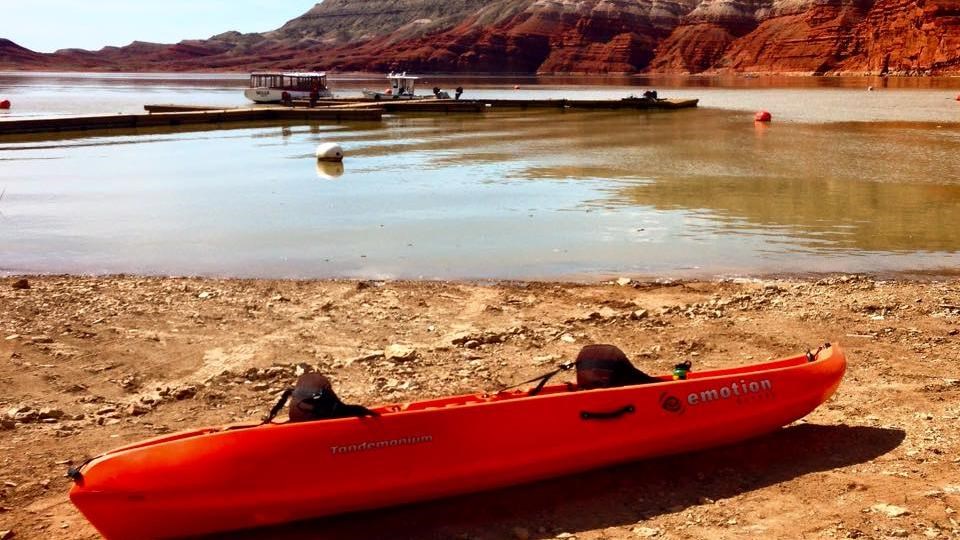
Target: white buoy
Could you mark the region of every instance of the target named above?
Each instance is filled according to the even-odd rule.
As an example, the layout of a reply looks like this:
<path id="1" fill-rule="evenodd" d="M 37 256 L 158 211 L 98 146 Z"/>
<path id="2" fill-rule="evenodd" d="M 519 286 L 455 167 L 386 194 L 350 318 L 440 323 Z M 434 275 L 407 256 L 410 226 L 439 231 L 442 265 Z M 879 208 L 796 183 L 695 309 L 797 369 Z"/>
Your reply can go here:
<path id="1" fill-rule="evenodd" d="M 343 151 L 341 145 L 334 143 L 323 143 L 318 146 L 316 152 L 316 156 L 319 161 L 338 162 L 343 161 Z"/>

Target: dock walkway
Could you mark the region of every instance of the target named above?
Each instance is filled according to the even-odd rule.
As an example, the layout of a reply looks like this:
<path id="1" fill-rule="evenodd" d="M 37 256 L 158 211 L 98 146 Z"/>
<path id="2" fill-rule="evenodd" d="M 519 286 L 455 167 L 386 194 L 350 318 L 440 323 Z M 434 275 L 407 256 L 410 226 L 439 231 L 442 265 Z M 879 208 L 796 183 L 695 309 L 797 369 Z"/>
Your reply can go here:
<path id="1" fill-rule="evenodd" d="M 430 98 L 409 100 L 403 99 L 393 100 L 389 99 L 377 100 L 366 98 L 337 98 L 318 101 L 316 105 L 326 107 L 357 107 L 376 106 L 383 107 L 386 112 L 480 112 L 489 108 L 550 109 L 579 109 L 612 110 L 631 109 L 644 110 L 693 108 L 698 106 L 699 99 L 655 99 L 634 98 L 589 100 L 553 99 L 487 99 L 439 100 Z M 307 101 L 298 100 L 291 103 L 294 108 L 310 106 Z"/>
<path id="2" fill-rule="evenodd" d="M 11 135 L 81 132 L 97 130 L 127 130 L 143 128 L 208 125 L 257 122 L 380 121 L 383 114 L 424 113 L 444 114 L 461 113 L 478 113 L 493 109 L 580 109 L 603 110 L 638 109 L 676 109 L 697 107 L 697 99 L 684 100 L 662 99 L 582 100 L 550 99 L 544 100 L 510 99 L 442 100 L 433 99 L 395 100 L 349 99 L 323 99 L 311 108 L 307 102 L 297 101 L 285 106 L 263 106 L 226 109 L 200 106 L 160 105 L 145 105 L 146 114 L 127 114 L 74 117 L 36 118 L 0 120 L 0 136 Z"/>
<path id="3" fill-rule="evenodd" d="M 349 121 L 381 121 L 384 109 L 380 107 L 348 108 L 315 108 L 311 109 L 280 107 L 268 107 L 225 109 L 214 109 L 199 107 L 160 106 L 145 114 L 130 114 L 0 120 L 0 135 L 75 132 L 114 129 L 135 129 L 140 128 L 247 122 L 307 122 L 321 120 L 340 122 Z"/>

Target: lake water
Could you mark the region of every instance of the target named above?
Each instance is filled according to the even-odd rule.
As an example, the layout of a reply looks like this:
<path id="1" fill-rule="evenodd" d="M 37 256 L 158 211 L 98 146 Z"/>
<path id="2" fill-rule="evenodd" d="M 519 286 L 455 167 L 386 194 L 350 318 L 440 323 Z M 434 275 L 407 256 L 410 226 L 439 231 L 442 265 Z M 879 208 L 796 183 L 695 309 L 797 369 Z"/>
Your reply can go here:
<path id="1" fill-rule="evenodd" d="M 960 111 L 958 79 L 814 79 L 434 78 L 422 87 L 464 85 L 467 97 L 618 98 L 654 86 L 666 97 L 700 97 L 700 109 L 668 112 L 548 111 L 490 111 L 485 114 L 386 116 L 382 122 L 302 125 L 243 125 L 224 130 L 186 131 L 152 130 L 134 134 L 0 139 L 0 272 L 187 274 L 266 277 L 485 278 L 703 277 L 822 272 L 952 272 L 960 262 Z M 15 104 L 7 116 L 140 112 L 145 103 L 242 105 L 243 78 L 218 75 L 130 75 L 0 74 L 0 96 Z M 342 143 L 348 156 L 342 167 L 319 167 L 312 154 L 317 144 L 328 141 Z M 354 94 L 364 86 L 376 88 L 383 80 L 349 75 L 331 78 L 337 93 Z M 771 125 L 754 125 L 751 114 L 762 107 L 774 113 Z"/>

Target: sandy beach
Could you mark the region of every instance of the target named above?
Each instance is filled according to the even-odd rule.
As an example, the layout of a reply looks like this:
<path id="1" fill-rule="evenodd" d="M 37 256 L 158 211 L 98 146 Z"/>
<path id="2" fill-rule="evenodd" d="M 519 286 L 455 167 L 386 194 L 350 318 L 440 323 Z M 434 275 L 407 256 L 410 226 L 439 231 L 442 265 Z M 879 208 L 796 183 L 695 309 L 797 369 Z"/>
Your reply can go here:
<path id="1" fill-rule="evenodd" d="M 287 281 L 117 277 L 25 277 L 0 280 L 0 472 L 0 532 L 6 538 L 97 538 L 96 533 L 68 501 L 67 467 L 115 446 L 184 428 L 259 419 L 300 370 L 318 370 L 330 376 L 342 398 L 371 405 L 498 388 L 533 377 L 572 357 L 587 343 L 611 343 L 622 347 L 640 369 L 660 373 L 689 358 L 698 370 L 791 356 L 828 340 L 845 347 L 851 366 L 838 393 L 809 417 L 770 436 L 726 448 L 624 465 L 546 482 L 435 502 L 246 533 L 243 538 L 572 538 L 585 539 L 682 538 L 953 538 L 960 536 L 960 434 L 956 428 L 960 404 L 960 280 L 881 280 L 855 274 L 800 279 L 626 283 Z"/>

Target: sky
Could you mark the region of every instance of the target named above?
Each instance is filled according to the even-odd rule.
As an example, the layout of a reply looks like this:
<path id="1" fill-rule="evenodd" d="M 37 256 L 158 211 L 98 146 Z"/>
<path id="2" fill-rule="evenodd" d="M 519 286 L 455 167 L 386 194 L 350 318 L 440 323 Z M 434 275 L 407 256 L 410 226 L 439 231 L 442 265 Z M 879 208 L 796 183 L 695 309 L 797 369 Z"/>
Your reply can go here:
<path id="1" fill-rule="evenodd" d="M 2 10 L 0 14 L 0 38 L 9 39 L 26 48 L 40 52 L 49 52 L 64 48 L 99 49 L 107 45 L 125 45 L 135 40 L 168 43 L 175 43 L 185 39 L 205 38 L 230 30 L 245 32 L 261 32 L 279 28 L 283 23 L 308 11 L 318 0 L 24 0 L 1 0 Z"/>

